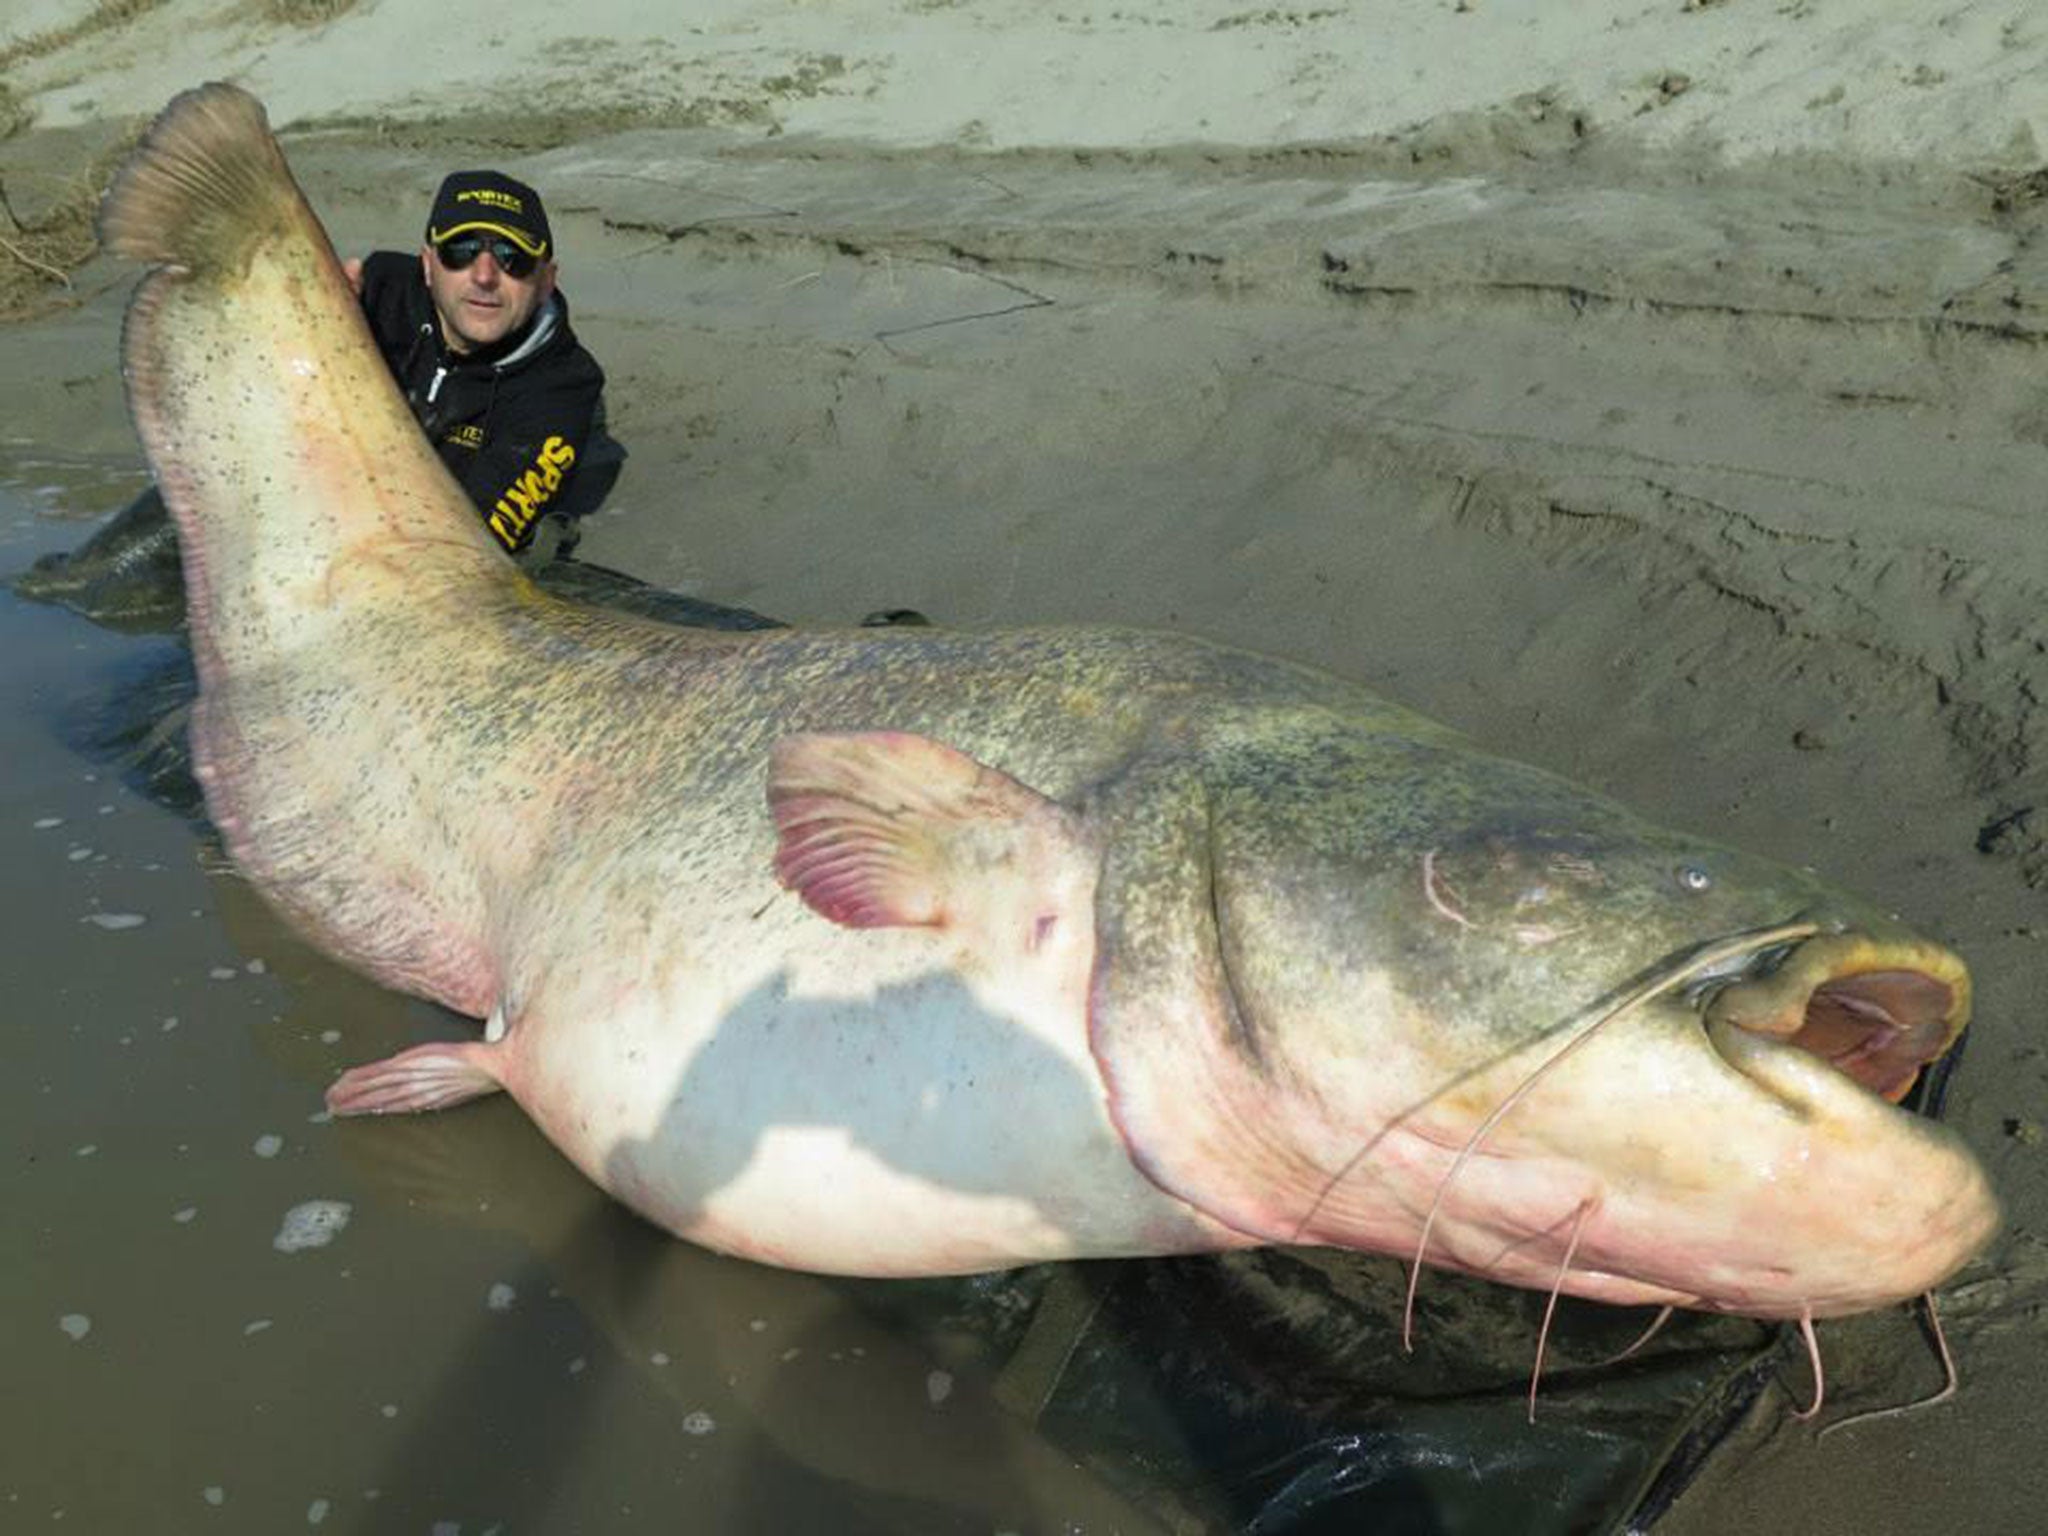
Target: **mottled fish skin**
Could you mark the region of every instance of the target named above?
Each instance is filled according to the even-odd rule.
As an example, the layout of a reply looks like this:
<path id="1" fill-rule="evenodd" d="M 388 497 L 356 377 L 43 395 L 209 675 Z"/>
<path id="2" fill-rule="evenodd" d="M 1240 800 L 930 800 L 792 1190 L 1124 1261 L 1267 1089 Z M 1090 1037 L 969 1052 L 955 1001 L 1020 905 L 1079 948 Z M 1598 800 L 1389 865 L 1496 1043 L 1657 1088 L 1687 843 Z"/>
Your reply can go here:
<path id="1" fill-rule="evenodd" d="M 1669 1301 L 1777 1317 L 1852 1311 L 1918 1292 L 1966 1261 L 1996 1225 L 1997 1205 L 1967 1149 L 1792 1042 L 1813 1014 L 1886 1092 L 1967 1019 L 1968 976 L 1958 959 L 1804 875 L 1673 834 L 1317 670 L 1170 636 L 1108 630 L 691 632 L 550 598 L 501 557 L 391 391 L 331 252 L 250 97 L 215 85 L 173 102 L 111 192 L 103 222 L 111 247 L 160 265 L 138 290 L 124 339 L 135 418 L 180 531 L 202 689 L 193 738 L 210 809 L 247 877 L 325 949 L 382 981 L 494 1023 L 489 1039 L 419 1048 L 346 1074 L 329 1099 L 347 1113 L 434 1108 L 503 1087 L 592 1179 L 674 1233 L 771 1263 L 865 1274 L 943 1274 L 1070 1256 L 1179 1252 L 1296 1240 L 1410 1254 L 1432 1216 L 1430 1261 L 1615 1301 Z M 1798 920 L 1820 948 L 1779 947 L 1691 992 L 1647 986 L 1704 942 Z M 1459 1155 L 1527 1075 L 1633 986 L 1639 998 Z"/>

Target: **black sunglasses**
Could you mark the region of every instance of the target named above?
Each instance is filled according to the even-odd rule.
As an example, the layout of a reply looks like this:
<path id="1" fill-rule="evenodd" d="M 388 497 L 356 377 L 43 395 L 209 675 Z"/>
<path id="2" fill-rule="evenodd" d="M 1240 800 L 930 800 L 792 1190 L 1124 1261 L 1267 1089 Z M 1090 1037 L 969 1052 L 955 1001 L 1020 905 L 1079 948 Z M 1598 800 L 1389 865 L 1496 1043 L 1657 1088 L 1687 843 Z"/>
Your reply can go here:
<path id="1" fill-rule="evenodd" d="M 447 239 L 434 246 L 439 262 L 449 271 L 460 271 L 470 266 L 485 251 L 489 252 L 498 268 L 507 276 L 516 280 L 528 277 L 537 267 L 539 259 L 504 236 L 476 233 L 463 233 Z"/>

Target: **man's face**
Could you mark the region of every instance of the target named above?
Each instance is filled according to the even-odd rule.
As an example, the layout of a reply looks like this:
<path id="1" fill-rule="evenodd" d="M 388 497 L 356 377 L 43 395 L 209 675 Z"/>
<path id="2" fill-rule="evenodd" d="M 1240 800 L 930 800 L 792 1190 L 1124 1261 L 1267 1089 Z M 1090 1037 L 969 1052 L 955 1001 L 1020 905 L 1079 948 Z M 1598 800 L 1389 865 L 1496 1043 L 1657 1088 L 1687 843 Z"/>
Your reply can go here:
<path id="1" fill-rule="evenodd" d="M 421 249 L 423 269 L 445 342 L 453 352 L 465 353 L 490 345 L 522 329 L 554 290 L 554 263 L 543 261 L 523 278 L 513 278 L 499 265 L 488 245 L 467 266 L 452 271 L 432 245 Z"/>

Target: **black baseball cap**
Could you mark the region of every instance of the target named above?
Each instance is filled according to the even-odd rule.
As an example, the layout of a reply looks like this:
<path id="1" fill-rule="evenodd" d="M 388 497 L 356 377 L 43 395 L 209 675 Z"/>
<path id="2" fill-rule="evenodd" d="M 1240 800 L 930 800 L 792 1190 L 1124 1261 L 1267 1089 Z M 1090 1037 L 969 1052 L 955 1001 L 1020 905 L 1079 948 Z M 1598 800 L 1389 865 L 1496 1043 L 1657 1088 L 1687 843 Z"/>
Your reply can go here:
<path id="1" fill-rule="evenodd" d="M 459 233 L 477 230 L 500 234 L 540 261 L 549 259 L 552 253 L 550 227 L 538 193 L 524 183 L 494 171 L 476 170 L 452 172 L 443 180 L 434 201 L 426 232 L 427 243 L 437 245 Z"/>

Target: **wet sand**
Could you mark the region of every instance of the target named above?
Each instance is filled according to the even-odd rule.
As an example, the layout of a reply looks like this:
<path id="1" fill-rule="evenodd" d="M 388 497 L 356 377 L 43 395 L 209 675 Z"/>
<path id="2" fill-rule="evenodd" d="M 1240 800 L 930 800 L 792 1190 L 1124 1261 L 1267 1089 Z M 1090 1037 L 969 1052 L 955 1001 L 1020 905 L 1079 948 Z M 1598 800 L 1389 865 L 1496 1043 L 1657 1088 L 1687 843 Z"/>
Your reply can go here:
<path id="1" fill-rule="evenodd" d="M 318 27 L 212 35 L 291 126 L 286 147 L 344 251 L 405 241 L 439 172 L 457 160 L 504 163 L 550 195 L 578 328 L 610 372 L 613 427 L 632 457 L 584 552 L 649 580 L 807 623 L 908 606 L 969 626 L 1075 619 L 1165 625 L 1320 663 L 1684 828 L 1822 870 L 1959 948 L 1978 975 L 1977 1021 L 1949 1113 L 2007 1199 L 2008 1230 L 1943 1298 L 1965 1385 L 1954 1403 L 1822 1439 L 1770 1414 L 1658 1530 L 2031 1531 L 2048 1488 L 2041 1466 L 2048 1064 L 2038 1041 L 2048 913 L 2048 541 L 2039 512 L 2048 441 L 2039 367 L 2048 315 L 2034 88 L 2048 35 L 1974 6 L 1939 27 L 1882 4 L 1811 18 L 1622 6 L 1572 54 L 1512 8 L 1480 5 L 1470 24 L 1508 34 L 1458 89 L 1401 117 L 1430 38 L 1372 34 L 1373 7 L 1213 16 L 1174 42 L 1156 6 L 1068 24 L 1070 83 L 1114 54 L 1131 86 L 1090 120 L 1025 100 L 1059 45 L 1000 8 L 905 6 L 862 52 L 831 53 L 790 13 L 707 31 L 632 70 L 604 13 L 580 24 L 606 69 L 580 114 L 500 114 L 465 82 L 345 89 L 355 49 L 396 46 L 381 7 Z M 478 1469 L 435 1481 L 466 1531 L 530 1506 L 557 1473 L 587 1491 L 688 1455 L 750 1458 L 716 1433 L 677 1453 L 678 1400 L 659 1369 L 598 1381 L 596 1347 L 522 1282 L 522 1254 L 620 1249 L 661 1274 L 720 1269 L 700 1254 L 667 1254 L 585 1191 L 552 1188 L 546 1214 L 472 1218 L 429 1190 L 397 1203 L 308 1119 L 327 1074 L 427 1027 L 419 1013 L 309 956 L 194 854 L 193 838 L 55 744 L 52 713 L 109 681 L 132 652 L 61 614 L 7 610 L 7 971 L 33 988 L 7 1062 L 12 1170 L 39 1240 L 5 1278 L 32 1379 L 88 1430 L 42 1481 L 11 1477 L 0 1495 L 97 1530 L 146 1519 L 92 1474 L 119 1446 L 181 1524 L 216 1484 L 255 1530 L 280 1511 L 406 1484 L 421 1416 L 567 1392 L 661 1403 L 619 1439 L 553 1449 L 527 1489 L 503 1490 Z M 2 566 L 79 537 L 136 466 L 114 359 L 126 273 L 98 259 L 0 354 L 0 437 L 21 497 Z M 37 165 L 81 161 L 122 113 L 149 111 L 177 50 L 145 31 L 61 47 L 26 66 L 41 130 L 0 142 L 10 196 Z M 397 1148 L 465 1203 L 525 1132 L 499 1105 L 407 1129 Z M 290 1204 L 383 1190 L 329 1251 L 282 1257 L 268 1244 Z M 603 1358 L 752 1348 L 755 1303 L 736 1299 L 684 1344 L 636 1340 Z M 1904 1316 L 1839 1326 L 1898 1348 L 1901 1397 L 1933 1388 L 1938 1371 Z M 512 44 L 497 62 L 557 108 L 570 91 Z M 389 1374 L 326 1357 L 387 1330 Z M 412 1273 L 433 1275 L 441 1310 L 390 1311 Z M 1779 28 L 1762 63 L 1720 37 L 1740 26 Z M 238 1464 L 219 1466 L 223 1413 L 248 1415 Z M 914 71 L 973 33 L 977 67 Z M 1338 79 L 1387 77 L 1346 122 Z M 183 1434 L 192 1382 L 205 1383 L 211 1432 Z M 919 1402 L 923 1367 L 904 1359 L 888 1378 Z M 1177 69 L 1208 94 L 1194 107 L 1167 87 Z M 135 911 L 149 924 L 106 930 L 92 914 Z M 545 1226 L 508 1243 L 493 1220 Z M 290 1420 L 296 1452 L 263 1438 Z"/>

